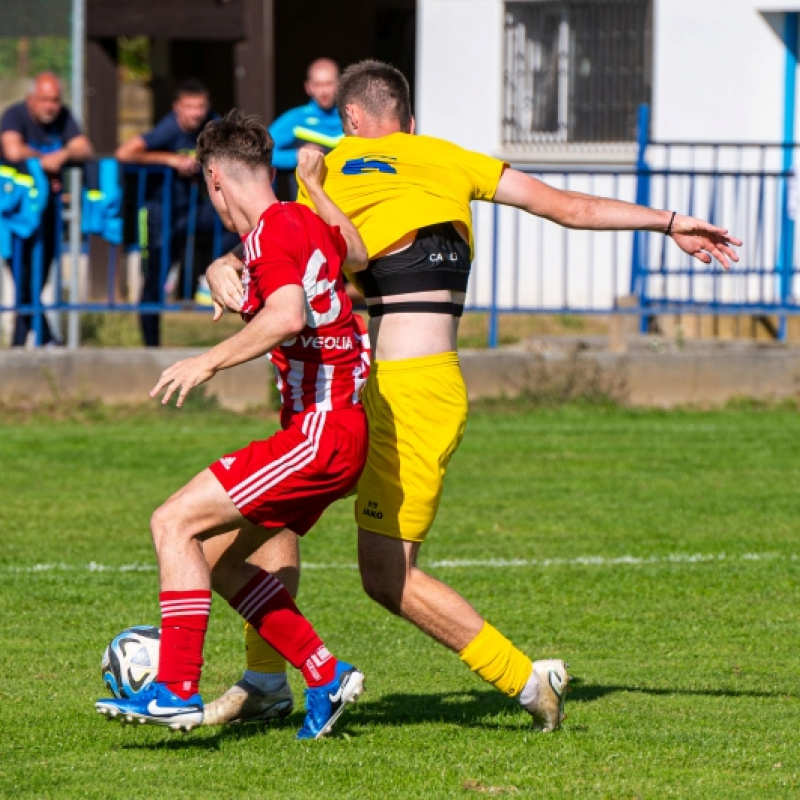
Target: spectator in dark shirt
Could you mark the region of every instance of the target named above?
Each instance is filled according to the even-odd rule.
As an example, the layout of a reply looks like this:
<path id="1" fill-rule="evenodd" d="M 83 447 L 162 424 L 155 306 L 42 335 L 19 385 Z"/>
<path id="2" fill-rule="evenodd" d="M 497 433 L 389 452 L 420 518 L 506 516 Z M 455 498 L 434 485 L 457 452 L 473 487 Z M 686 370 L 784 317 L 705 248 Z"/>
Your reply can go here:
<path id="1" fill-rule="evenodd" d="M 208 90 L 200 81 L 188 80 L 178 87 L 172 109 L 150 132 L 132 137 L 117 148 L 116 157 L 123 162 L 166 165 L 178 173 L 172 181 L 169 264 L 183 257 L 187 241 L 191 187 L 196 182 L 198 195 L 194 265 L 184 265 L 184 269 L 193 269 L 190 292 L 194 293 L 196 273 L 210 261 L 210 247 L 214 226 L 215 213 L 208 199 L 194 154 L 198 136 L 208 121 L 220 118 L 210 107 Z M 163 303 L 165 299 L 165 278 L 161 266 L 163 254 L 162 244 L 164 189 L 163 181 L 150 180 L 144 211 L 146 221 L 140 217 L 139 230 L 143 274 L 142 303 Z M 142 313 L 139 320 L 145 346 L 160 346 L 160 315 L 156 313 Z M 229 249 L 238 244 L 238 238 L 226 231 L 221 241 L 222 248 Z M 182 289 L 184 281 L 179 279 L 178 284 Z"/>
<path id="2" fill-rule="evenodd" d="M 36 77 L 25 100 L 7 108 L 0 121 L 0 144 L 4 161 L 14 164 L 37 157 L 50 180 L 51 193 L 42 217 L 43 248 L 42 278 L 40 287 L 33 287 L 33 257 L 34 237 L 23 241 L 22 257 L 16 290 L 16 301 L 18 306 L 33 305 L 35 294 L 48 280 L 56 248 L 56 230 L 57 198 L 62 188 L 61 171 L 66 162 L 83 161 L 93 155 L 93 148 L 69 110 L 62 102 L 60 81 L 56 75 L 45 71 Z M 25 346 L 29 332 L 33 329 L 33 317 L 29 314 L 17 314 L 11 346 Z M 43 315 L 41 345 L 60 343 L 53 335 L 46 318 Z"/>

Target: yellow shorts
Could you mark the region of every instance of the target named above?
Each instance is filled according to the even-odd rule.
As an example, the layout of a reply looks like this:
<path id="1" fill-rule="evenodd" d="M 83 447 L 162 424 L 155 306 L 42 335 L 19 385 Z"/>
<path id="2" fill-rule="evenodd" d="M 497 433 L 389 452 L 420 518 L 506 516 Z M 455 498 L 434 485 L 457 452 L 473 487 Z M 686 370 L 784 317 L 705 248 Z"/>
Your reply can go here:
<path id="1" fill-rule="evenodd" d="M 459 446 L 465 430 L 468 406 L 466 390 L 456 352 L 449 352 L 426 357 L 374 363 L 362 396 L 369 423 L 369 448 L 366 466 L 359 481 L 355 513 L 357 524 L 366 530 L 409 541 L 422 542 L 435 519 L 442 493 L 444 478 L 450 458 Z"/>

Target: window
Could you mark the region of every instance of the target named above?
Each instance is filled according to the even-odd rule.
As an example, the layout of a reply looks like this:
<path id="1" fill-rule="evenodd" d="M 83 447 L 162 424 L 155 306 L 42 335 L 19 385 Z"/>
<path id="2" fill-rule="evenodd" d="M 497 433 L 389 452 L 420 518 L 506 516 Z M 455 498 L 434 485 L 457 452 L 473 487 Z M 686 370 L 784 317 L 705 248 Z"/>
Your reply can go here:
<path id="1" fill-rule="evenodd" d="M 652 0 L 590 0 L 532 1 L 505 3 L 505 55 L 503 141 L 507 145 L 542 143 L 609 143 L 634 141 L 636 136 L 637 109 L 640 104 L 649 103 L 651 94 Z"/>

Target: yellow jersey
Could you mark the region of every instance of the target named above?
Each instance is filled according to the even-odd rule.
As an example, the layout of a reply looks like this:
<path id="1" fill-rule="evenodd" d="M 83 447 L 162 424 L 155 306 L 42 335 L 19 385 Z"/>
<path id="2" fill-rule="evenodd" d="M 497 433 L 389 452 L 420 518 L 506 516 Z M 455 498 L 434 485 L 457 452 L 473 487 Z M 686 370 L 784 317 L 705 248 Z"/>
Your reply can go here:
<path id="1" fill-rule="evenodd" d="M 413 230 L 440 223 L 461 222 L 469 232 L 470 251 L 473 252 L 473 233 L 470 201 L 475 200 L 492 200 L 506 163 L 494 158 L 465 149 L 441 139 L 402 133 L 394 133 L 377 139 L 346 136 L 326 157 L 327 173 L 324 189 L 338 207 L 351 219 L 364 241 L 371 258 Z M 299 180 L 298 202 L 314 207 L 302 184 Z"/>

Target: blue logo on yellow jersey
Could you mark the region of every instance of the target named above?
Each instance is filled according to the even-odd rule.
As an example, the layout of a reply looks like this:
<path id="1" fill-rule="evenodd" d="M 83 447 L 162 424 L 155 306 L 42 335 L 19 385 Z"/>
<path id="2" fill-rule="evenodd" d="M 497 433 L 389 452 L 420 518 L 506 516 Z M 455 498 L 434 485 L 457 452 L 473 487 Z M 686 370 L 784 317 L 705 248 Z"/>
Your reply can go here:
<path id="1" fill-rule="evenodd" d="M 348 160 L 344 165 L 341 172 L 346 175 L 355 175 L 367 172 L 381 172 L 389 174 L 396 174 L 397 170 L 394 165 L 387 162 L 396 160 L 396 157 L 384 156 L 369 156 Z"/>

